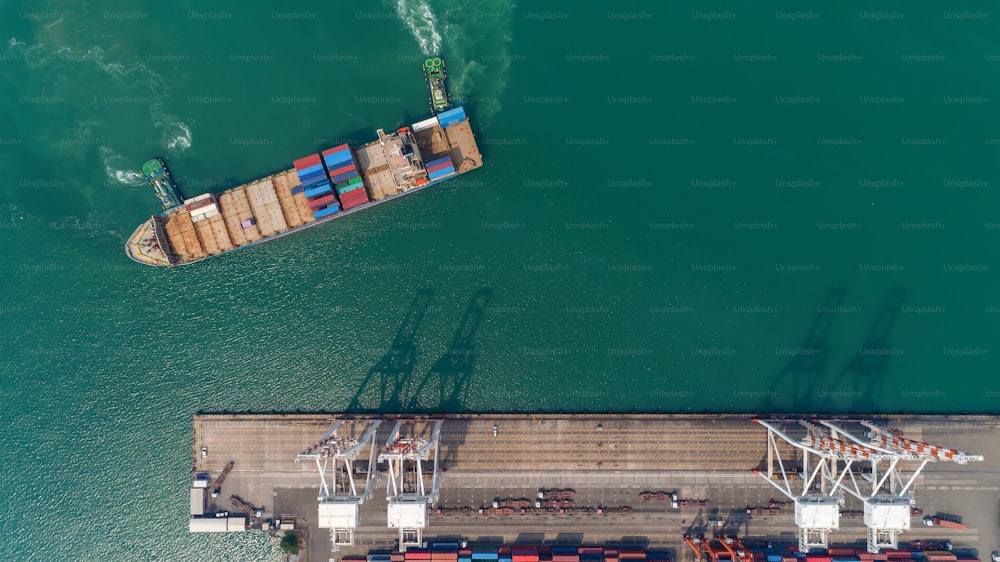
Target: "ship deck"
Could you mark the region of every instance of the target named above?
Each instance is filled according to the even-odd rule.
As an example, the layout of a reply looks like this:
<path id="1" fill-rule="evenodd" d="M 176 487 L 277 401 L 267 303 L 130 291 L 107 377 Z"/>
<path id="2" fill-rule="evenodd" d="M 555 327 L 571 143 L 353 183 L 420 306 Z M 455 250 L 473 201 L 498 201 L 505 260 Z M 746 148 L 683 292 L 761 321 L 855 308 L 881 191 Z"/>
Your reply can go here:
<path id="1" fill-rule="evenodd" d="M 355 151 L 358 166 L 364 182 L 373 201 L 380 200 L 398 193 L 399 189 L 393 179 L 392 171 L 380 141 L 375 141 L 362 146 Z"/>
<path id="2" fill-rule="evenodd" d="M 483 160 L 468 120 L 448 127 L 445 131 L 447 136 L 449 153 L 454 163 L 457 172 L 462 173 L 483 166 Z"/>
<path id="3" fill-rule="evenodd" d="M 576 542 L 639 541 L 652 547 L 683 549 L 682 535 L 713 517 L 725 521 L 725 531 L 745 536 L 789 541 L 797 532 L 792 506 L 782 504 L 780 515 L 747 517 L 746 506 L 767 506 L 769 500 L 780 495 L 763 477 L 750 472 L 764 463 L 766 430 L 743 416 L 468 415 L 447 417 L 442 426 L 440 456 L 444 472 L 440 502 L 442 513 L 432 512 L 424 537 L 489 537 L 491 541 L 553 541 L 572 537 Z M 328 531 L 314 528 L 319 477 L 313 461 L 294 464 L 295 455 L 321 439 L 335 418 L 330 415 L 226 415 L 196 415 L 193 424 L 193 469 L 216 477 L 229 460 L 236 463 L 212 509 L 227 510 L 231 494 L 264 508 L 269 518 L 293 519 L 309 528 L 310 559 L 326 560 L 330 553 Z M 949 538 L 956 546 L 989 550 L 998 521 L 996 496 L 1000 490 L 1000 462 L 988 455 L 986 461 L 966 466 L 932 462 L 917 480 L 918 505 L 927 513 L 951 513 L 965 516 L 967 530 L 924 528 L 917 519 L 902 540 Z M 995 418 L 911 417 L 887 422 L 910 438 L 986 455 L 1000 448 L 1000 422 Z M 629 506 L 632 513 L 578 513 L 570 515 L 534 512 L 504 516 L 479 516 L 478 507 L 489 506 L 494 498 L 533 498 L 538 488 L 571 488 L 576 490 L 576 507 Z M 391 549 L 398 531 L 386 528 L 385 481 L 361 510 L 362 523 L 356 534 L 359 547 L 345 547 L 339 554 L 358 553 L 377 548 Z M 848 517 L 862 506 L 849 496 L 832 544 L 845 544 L 864 538 L 863 519 Z M 684 499 L 709 499 L 711 508 L 670 508 L 669 502 L 639 500 L 640 491 L 675 491 Z M 390 418 L 379 428 L 375 443 L 384 443 L 394 423 Z M 201 447 L 208 447 L 208 458 L 201 458 Z M 791 453 L 790 446 L 782 445 L 783 454 Z M 492 425 L 498 425 L 498 437 L 493 436 Z"/>
<path id="4" fill-rule="evenodd" d="M 184 207 L 179 207 L 168 213 L 164 227 L 168 241 L 179 262 L 184 263 L 223 253 L 308 223 L 315 221 L 304 194 L 292 194 L 291 189 L 299 185 L 298 175 L 292 169 L 230 189 L 216 196 L 220 214 L 194 223 L 190 214 Z M 251 219 L 252 224 L 244 227 L 243 222 Z"/>

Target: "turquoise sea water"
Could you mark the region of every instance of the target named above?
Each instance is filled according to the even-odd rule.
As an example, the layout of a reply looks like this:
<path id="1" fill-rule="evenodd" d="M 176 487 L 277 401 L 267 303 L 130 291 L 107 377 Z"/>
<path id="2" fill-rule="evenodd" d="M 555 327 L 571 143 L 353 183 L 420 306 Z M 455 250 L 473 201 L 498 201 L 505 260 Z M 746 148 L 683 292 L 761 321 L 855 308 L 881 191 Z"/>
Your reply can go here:
<path id="1" fill-rule="evenodd" d="M 402 0 L 377 4 L 309 5 L 165 3 L 0 4 L 0 260 L 0 419 L 2 423 L 0 497 L 9 498 L 11 515 L 0 519 L 0 540 L 11 559 L 253 560 L 276 556 L 273 544 L 256 536 L 189 536 L 185 527 L 191 415 L 200 410 L 503 411 L 996 412 L 996 380 L 998 185 L 994 167 L 999 141 L 997 16 L 970 6 L 943 11 L 858 3 L 812 10 L 784 1 L 753 8 L 730 2 L 691 2 L 662 7 L 559 2 L 542 7 L 496 2 Z M 164 156 L 187 197 L 289 168 L 291 160 L 341 142 L 366 143 L 378 127 L 396 127 L 427 116 L 421 49 L 446 56 L 453 95 L 469 112 L 488 166 L 423 193 L 265 245 L 176 270 L 133 265 L 121 249 L 131 231 L 157 209 L 157 201 L 134 169 L 149 156 Z"/>

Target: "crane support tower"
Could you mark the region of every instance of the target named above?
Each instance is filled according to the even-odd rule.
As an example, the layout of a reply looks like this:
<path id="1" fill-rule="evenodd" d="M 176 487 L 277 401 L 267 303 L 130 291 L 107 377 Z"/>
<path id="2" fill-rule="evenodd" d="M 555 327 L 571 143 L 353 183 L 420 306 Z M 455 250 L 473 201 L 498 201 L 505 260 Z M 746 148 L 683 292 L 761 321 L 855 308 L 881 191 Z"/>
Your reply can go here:
<path id="1" fill-rule="evenodd" d="M 318 495 L 318 528 L 329 528 L 334 551 L 338 550 L 338 545 L 354 545 L 354 533 L 360 522 L 360 507 L 372 494 L 379 478 L 375 458 L 377 447 L 373 439 L 381 420 L 337 420 L 319 442 L 297 455 L 294 462 L 311 459 L 315 461 L 320 477 L 320 487 Z M 356 473 L 360 475 L 362 467 L 365 475 L 362 488 L 355 478 Z M 359 457 L 367 461 L 367 465 L 355 464 Z M 361 455 L 368 448 L 367 458 Z"/>
<path id="2" fill-rule="evenodd" d="M 419 546 L 422 542 L 422 533 L 427 523 L 428 504 L 438 501 L 441 484 L 439 450 L 440 433 L 442 420 L 398 420 L 378 458 L 379 463 L 388 462 L 389 484 L 387 493 L 388 509 L 388 528 L 399 528 L 400 536 L 399 542 L 401 550 L 411 546 Z M 426 481 L 425 470 L 431 462 L 429 487 Z"/>
<path id="3" fill-rule="evenodd" d="M 867 450 L 858 448 L 853 450 L 838 442 L 823 442 L 816 437 L 805 422 L 800 422 L 800 427 L 791 426 L 788 430 L 806 428 L 807 436 L 796 439 L 778 426 L 789 425 L 786 421 L 753 419 L 767 429 L 767 462 L 766 473 L 760 473 L 768 482 L 794 503 L 796 524 L 800 529 L 799 548 L 802 553 L 814 548 L 828 549 L 830 533 L 839 528 L 840 506 L 843 498 L 838 492 L 838 483 L 844 477 L 836 474 L 835 455 L 829 448 L 846 449 L 842 454 L 871 454 Z M 801 452 L 801 464 L 797 467 L 792 464 L 796 449 Z"/>
<path id="4" fill-rule="evenodd" d="M 816 548 L 828 548 L 829 533 L 839 528 L 840 507 L 844 504 L 846 492 L 863 502 L 865 523 L 867 527 L 867 550 L 877 554 L 882 549 L 897 549 L 899 534 L 910 529 L 911 509 L 914 505 L 913 490 L 917 478 L 927 463 L 942 460 L 964 464 L 970 461 L 981 461 L 983 457 L 901 438 L 887 429 L 867 421 L 837 420 L 754 420 L 767 429 L 767 469 L 764 478 L 795 503 L 795 521 L 800 530 L 800 551 Z M 866 428 L 867 441 L 856 436 L 860 431 L 854 427 Z M 801 460 L 795 458 L 796 450 L 801 453 Z M 801 478 L 801 484 L 792 484 L 796 478 Z"/>
<path id="5" fill-rule="evenodd" d="M 820 424 L 829 429 L 831 438 L 844 438 L 857 445 L 871 448 L 881 452 L 880 460 L 873 460 L 863 465 L 860 483 L 852 472 L 850 481 L 845 483 L 844 490 L 863 502 L 865 523 L 867 527 L 867 548 L 870 553 L 876 553 L 883 549 L 898 549 L 899 535 L 910 529 L 911 509 L 915 504 L 913 492 L 917 478 L 929 462 L 945 461 L 966 464 L 971 461 L 982 461 L 983 457 L 903 438 L 886 428 L 865 420 L 816 420 Z M 867 441 L 857 437 L 863 434 Z"/>

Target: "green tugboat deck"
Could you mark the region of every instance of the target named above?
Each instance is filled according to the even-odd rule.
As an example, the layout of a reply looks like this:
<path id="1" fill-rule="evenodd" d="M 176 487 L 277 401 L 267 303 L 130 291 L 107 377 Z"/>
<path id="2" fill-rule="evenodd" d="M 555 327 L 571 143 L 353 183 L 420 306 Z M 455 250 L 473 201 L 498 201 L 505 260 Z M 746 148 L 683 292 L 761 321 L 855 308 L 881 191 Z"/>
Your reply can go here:
<path id="1" fill-rule="evenodd" d="M 430 98 L 430 107 L 432 114 L 437 114 L 448 110 L 452 108 L 451 100 L 446 85 L 446 76 L 444 60 L 440 57 L 428 58 L 424 63 L 423 68 L 428 86 Z"/>

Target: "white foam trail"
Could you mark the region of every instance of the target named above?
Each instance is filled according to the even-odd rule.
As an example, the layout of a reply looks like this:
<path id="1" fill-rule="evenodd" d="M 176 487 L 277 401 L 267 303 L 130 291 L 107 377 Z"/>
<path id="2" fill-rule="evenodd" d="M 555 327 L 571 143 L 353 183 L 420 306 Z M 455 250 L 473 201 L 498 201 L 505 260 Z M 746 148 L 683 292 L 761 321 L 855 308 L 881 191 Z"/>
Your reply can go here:
<path id="1" fill-rule="evenodd" d="M 165 112 L 160 103 L 155 103 L 150 106 L 150 113 L 156 128 L 162 130 L 162 140 L 165 148 L 178 152 L 182 152 L 191 147 L 192 143 L 192 132 L 189 126 L 175 116 Z"/>
<path id="2" fill-rule="evenodd" d="M 417 41 L 424 55 L 436 55 L 440 53 L 441 45 L 441 36 L 437 29 L 437 19 L 426 0 L 396 0 L 396 11 L 401 20 L 406 24 Z"/>
<path id="3" fill-rule="evenodd" d="M 126 168 L 120 169 L 115 166 L 116 161 L 124 161 L 125 159 L 116 153 L 110 148 L 102 145 L 99 150 L 101 155 L 101 159 L 108 179 L 123 185 L 134 186 L 143 185 L 145 181 L 142 175 L 138 170 Z"/>

